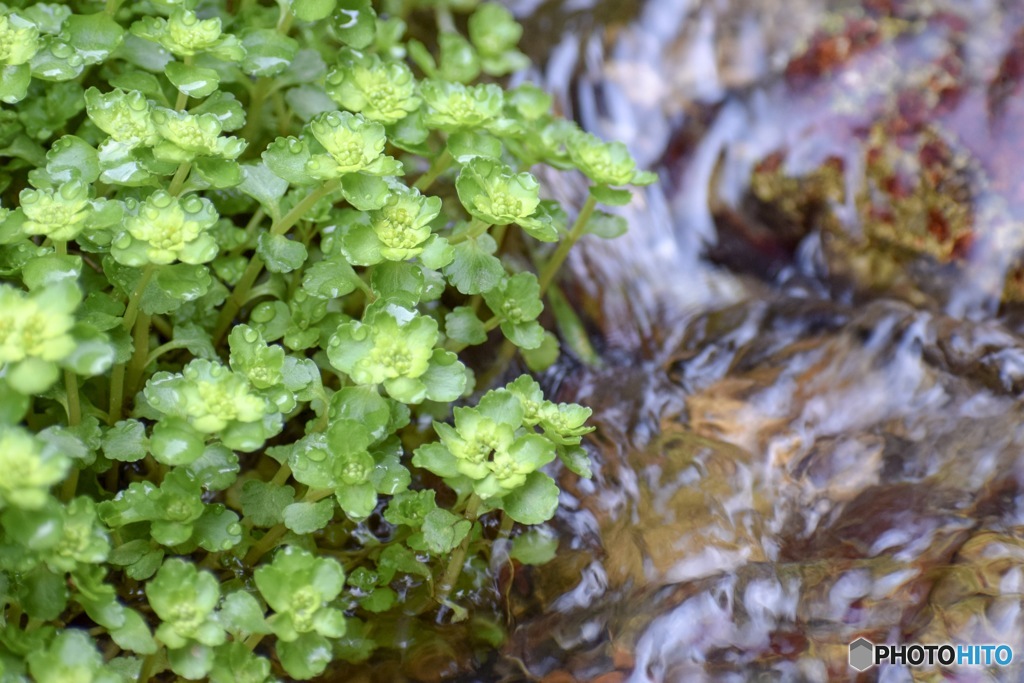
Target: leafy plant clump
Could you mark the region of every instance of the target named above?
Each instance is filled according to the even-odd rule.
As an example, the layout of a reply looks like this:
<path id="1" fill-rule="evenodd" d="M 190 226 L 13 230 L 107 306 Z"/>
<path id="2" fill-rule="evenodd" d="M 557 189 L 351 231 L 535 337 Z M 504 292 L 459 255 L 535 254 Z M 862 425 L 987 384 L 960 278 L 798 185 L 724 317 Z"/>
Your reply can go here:
<path id="1" fill-rule="evenodd" d="M 476 637 L 495 647 L 502 633 L 472 609 L 492 591 L 487 562 L 497 539 L 513 539 L 512 554 L 524 562 L 542 562 L 554 552 L 549 538 L 526 529 L 553 517 L 559 494 L 549 463 L 589 476 L 582 440 L 590 410 L 577 405 L 552 403 L 528 374 L 505 384 L 516 353 L 534 371 L 553 364 L 560 348 L 542 304 L 570 248 L 587 232 L 610 237 L 624 230 L 621 220 L 595 208 L 629 201 L 628 186 L 650 183 L 621 144 L 603 142 L 552 114 L 552 99 L 532 84 L 504 90 L 495 80 L 527 65 L 516 45 L 522 30 L 503 6 L 469 0 L 334 0 L 86 0 L 38 4 L 10 0 L 0 6 L 0 341 L 0 681 L 145 681 L 172 675 L 218 682 L 308 679 L 416 638 L 417 625 L 477 618 Z M 579 210 L 543 199 L 531 167 L 581 171 L 592 183 Z M 561 324 L 573 325 L 571 311 L 561 306 Z"/>

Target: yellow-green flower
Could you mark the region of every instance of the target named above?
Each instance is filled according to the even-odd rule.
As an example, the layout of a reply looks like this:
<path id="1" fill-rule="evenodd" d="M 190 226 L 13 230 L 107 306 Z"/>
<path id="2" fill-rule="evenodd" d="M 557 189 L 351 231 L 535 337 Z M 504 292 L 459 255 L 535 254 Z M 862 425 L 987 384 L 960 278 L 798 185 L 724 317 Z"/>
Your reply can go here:
<path id="1" fill-rule="evenodd" d="M 19 362 L 27 358 L 35 358 L 53 363 L 62 360 L 74 350 L 75 343 L 69 332 L 75 323 L 71 313 L 79 302 L 68 297 L 62 288 L 46 289 L 36 296 L 28 297 L 19 290 L 6 285 L 0 285 L 0 365 Z"/>
<path id="2" fill-rule="evenodd" d="M 125 92 L 116 88 L 107 93 L 102 93 L 93 86 L 85 92 L 85 98 L 87 113 L 94 124 L 106 133 L 114 140 L 132 146 L 141 144 L 152 145 L 159 141 L 160 137 L 151 119 L 149 102 L 141 92 L 135 91 Z"/>
<path id="3" fill-rule="evenodd" d="M 40 48 L 39 32 L 36 26 L 15 15 L 0 15 L 0 66 L 16 66 L 28 63 Z"/>
<path id="4" fill-rule="evenodd" d="M 383 155 L 386 139 L 385 129 L 380 123 L 367 120 L 363 115 L 346 112 L 328 112 L 313 118 L 309 127 L 312 134 L 323 147 L 328 155 L 314 155 L 307 165 L 307 171 L 321 179 L 327 179 L 359 171 L 377 175 L 387 174 L 391 169 L 381 169 L 387 157 Z"/>
<path id="5" fill-rule="evenodd" d="M 38 509 L 44 505 L 48 497 L 49 488 L 64 479 L 70 464 L 68 459 L 55 448 L 44 448 L 27 430 L 14 426 L 0 426 L 0 473 L 0 507 L 12 506 L 24 509 Z"/>
<path id="6" fill-rule="evenodd" d="M 154 149 L 154 155 L 163 160 L 181 162 L 190 161 L 199 156 L 212 156 L 227 159 L 236 159 L 246 147 L 246 142 L 235 137 L 220 137 L 224 127 L 217 116 L 211 113 L 206 113 L 195 115 L 156 106 L 153 111 L 151 117 L 158 133 L 164 139 Z"/>
<path id="7" fill-rule="evenodd" d="M 215 239 L 208 231 L 216 222 L 219 217 L 210 200 L 192 195 L 182 198 L 175 197 L 162 190 L 158 190 L 149 196 L 134 215 L 125 219 L 125 229 L 111 244 L 111 254 L 122 264 L 139 267 L 148 264 L 168 264 L 177 261 L 192 264 L 198 264 L 210 261 L 217 255 L 219 249 Z"/>
<path id="8" fill-rule="evenodd" d="M 42 235 L 58 241 L 66 241 L 74 239 L 82 229 L 88 217 L 88 210 L 91 206 L 88 186 L 81 181 L 75 180 L 66 183 L 55 189 L 24 189 L 19 196 L 21 207 L 26 219 L 22 226 L 23 230 L 30 235 Z"/>
<path id="9" fill-rule="evenodd" d="M 416 189 L 392 192 L 383 208 L 370 213 L 371 226 L 380 242 L 380 254 L 390 260 L 401 261 L 415 256 L 423 251 L 423 243 L 431 235 L 430 223 L 440 212 L 442 203 L 439 197 L 424 197 Z"/>
<path id="10" fill-rule="evenodd" d="M 327 94 L 341 106 L 351 111 L 362 113 L 366 118 L 386 125 L 397 122 L 419 108 L 421 100 L 416 94 L 416 81 L 410 68 L 401 62 L 384 62 L 379 56 L 346 49 L 339 58 L 339 66 L 328 73 L 326 80 Z"/>

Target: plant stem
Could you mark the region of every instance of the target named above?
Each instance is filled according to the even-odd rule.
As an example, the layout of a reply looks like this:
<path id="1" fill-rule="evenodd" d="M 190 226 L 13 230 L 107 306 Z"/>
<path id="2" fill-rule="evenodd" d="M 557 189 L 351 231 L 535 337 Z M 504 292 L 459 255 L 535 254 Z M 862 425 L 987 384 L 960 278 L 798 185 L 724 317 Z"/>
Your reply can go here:
<path id="1" fill-rule="evenodd" d="M 175 105 L 175 109 L 180 112 L 185 110 L 189 97 L 185 92 L 179 90 Z M 184 66 L 191 66 L 193 59 L 192 55 L 186 55 L 183 59 Z"/>
<path id="2" fill-rule="evenodd" d="M 126 367 L 124 363 L 118 363 L 113 368 L 110 382 L 108 423 L 112 425 L 120 419 L 122 414 L 125 385 L 125 373 Z M 135 288 L 130 296 L 124 315 L 122 323 L 126 330 L 133 330 L 139 312 L 139 307 L 142 295 L 156 271 L 156 266 L 150 264 L 144 270 Z M 148 328 L 148 315 L 147 317 L 147 330 Z"/>
<path id="3" fill-rule="evenodd" d="M 414 188 L 424 193 L 436 180 L 442 174 L 450 167 L 454 160 L 446 147 L 433 161 L 429 169 L 414 183 Z"/>
<path id="4" fill-rule="evenodd" d="M 449 244 L 454 245 L 465 241 L 469 239 L 474 239 L 485 233 L 491 226 L 491 224 L 474 217 L 468 227 L 462 232 L 448 239 Z"/>
<path id="5" fill-rule="evenodd" d="M 138 683 L 144 683 L 150 680 L 154 672 L 154 668 L 156 667 L 159 655 L 159 651 L 147 656 L 143 661 L 138 678 L 137 679 Z"/>
<path id="6" fill-rule="evenodd" d="M 246 299 L 249 291 L 262 271 L 264 264 L 258 255 L 253 255 L 246 270 L 236 285 L 232 294 L 225 303 L 218 318 L 213 337 L 215 344 L 219 344 Z M 282 235 L 297 223 L 307 211 L 321 199 L 340 187 L 340 181 L 336 179 L 322 185 L 304 198 L 286 214 L 272 224 L 269 232 L 273 235 Z"/>
<path id="7" fill-rule="evenodd" d="M 124 0 L 106 0 L 105 7 L 105 12 L 110 16 L 114 16 L 117 12 L 121 5 Z"/>
<path id="8" fill-rule="evenodd" d="M 287 528 L 282 524 L 277 524 L 266 532 L 249 550 L 244 559 L 245 563 L 251 567 L 255 565 L 266 553 L 272 549 L 280 538 L 287 532 Z"/>
<path id="9" fill-rule="evenodd" d="M 469 532 L 452 554 L 445 571 L 435 591 L 435 598 L 437 602 L 443 604 L 454 587 L 462 571 L 472 535 L 472 527 Z M 471 494 L 467 501 L 466 507 L 464 511 L 464 517 L 472 523 L 476 522 L 481 500 L 476 494 Z"/>
<path id="10" fill-rule="evenodd" d="M 582 236 L 590 217 L 595 209 L 597 201 L 593 196 L 589 194 L 573 226 L 568 235 L 558 246 L 556 250 L 545 266 L 539 278 L 540 294 L 543 297 L 571 249 Z"/>
<path id="11" fill-rule="evenodd" d="M 264 637 L 264 634 L 254 634 L 247 638 L 244 642 L 244 646 L 251 651 L 255 650 Z"/>
<path id="12" fill-rule="evenodd" d="M 181 163 L 175 173 L 167 190 L 170 195 L 175 196 L 179 195 L 188 177 L 191 167 L 191 162 L 187 161 Z"/>
<path id="13" fill-rule="evenodd" d="M 286 463 L 285 463 L 280 466 L 278 471 L 269 483 L 277 487 L 282 486 L 290 477 L 292 473 L 290 466 Z"/>
<path id="14" fill-rule="evenodd" d="M 134 352 L 127 368 L 125 385 L 128 391 L 133 395 L 137 390 L 148 362 L 150 339 L 150 315 L 144 313 L 137 316 L 133 332 Z"/>

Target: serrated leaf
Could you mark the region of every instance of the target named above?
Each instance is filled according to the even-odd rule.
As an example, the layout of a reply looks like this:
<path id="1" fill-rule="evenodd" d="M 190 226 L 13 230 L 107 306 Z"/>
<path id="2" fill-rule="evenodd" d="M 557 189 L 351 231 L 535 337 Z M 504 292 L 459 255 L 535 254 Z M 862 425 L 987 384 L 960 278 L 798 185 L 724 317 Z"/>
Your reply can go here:
<path id="1" fill-rule="evenodd" d="M 540 524 L 552 518 L 558 504 L 559 490 L 552 478 L 541 472 L 534 472 L 528 475 L 524 485 L 501 498 L 499 502 L 500 507 L 515 521 L 526 525 Z"/>
<path id="2" fill-rule="evenodd" d="M 462 294 L 479 294 L 495 287 L 506 273 L 499 259 L 492 255 L 496 244 L 487 234 L 475 239 L 470 239 L 454 246 L 454 259 L 443 271 L 447 279 Z"/>
<path id="3" fill-rule="evenodd" d="M 286 273 L 296 270 L 302 266 L 307 257 L 306 247 L 300 242 L 294 241 L 283 235 L 276 235 L 268 233 L 261 233 L 258 238 L 257 253 L 263 260 L 268 271 L 278 273 Z"/>
<path id="4" fill-rule="evenodd" d="M 614 189 L 606 185 L 594 185 L 589 188 L 589 192 L 597 201 L 610 206 L 622 206 L 628 204 L 632 198 L 632 192 L 627 189 Z"/>
<path id="5" fill-rule="evenodd" d="M 296 533 L 303 534 L 309 534 L 324 528 L 330 521 L 333 516 L 335 500 L 327 499 L 315 503 L 303 502 L 295 503 L 286 507 L 283 512 L 283 519 L 285 526 Z"/>
<path id="6" fill-rule="evenodd" d="M 258 480 L 249 480 L 243 485 L 240 500 L 244 517 L 257 527 L 268 528 L 282 522 L 284 509 L 294 501 L 294 489 L 290 486 L 278 486 Z"/>
<path id="7" fill-rule="evenodd" d="M 422 532 L 426 546 L 430 552 L 436 555 L 443 555 L 453 551 L 469 533 L 472 527 L 471 522 L 444 509 L 436 507 L 426 514 L 422 526 Z"/>
<path id="8" fill-rule="evenodd" d="M 622 216 L 614 215 L 599 211 L 595 211 L 586 224 L 586 232 L 605 239 L 613 239 L 622 235 L 628 231 L 628 222 Z"/>
<path id="9" fill-rule="evenodd" d="M 445 332 L 447 337 L 455 341 L 467 344 L 474 345 L 483 343 L 487 337 L 483 322 L 479 320 L 470 306 L 459 306 L 445 316 Z"/>

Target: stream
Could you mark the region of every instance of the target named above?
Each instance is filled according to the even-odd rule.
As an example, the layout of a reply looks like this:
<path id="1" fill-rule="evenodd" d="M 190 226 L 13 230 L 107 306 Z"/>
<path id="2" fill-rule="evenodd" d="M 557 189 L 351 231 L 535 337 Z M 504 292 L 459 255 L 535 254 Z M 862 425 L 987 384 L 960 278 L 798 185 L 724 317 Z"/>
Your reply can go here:
<path id="1" fill-rule="evenodd" d="M 555 561 L 504 577 L 512 633 L 499 661 L 472 680 L 619 683 L 694 681 L 1020 681 L 1024 675 L 1024 433 L 1020 393 L 1024 386 L 1024 172 L 1024 5 L 1013 0 L 558 0 L 508 1 L 526 26 L 524 49 L 541 65 L 530 76 L 557 94 L 559 109 L 599 135 L 626 141 L 642 165 L 663 178 L 624 209 L 632 230 L 617 241 L 586 240 L 569 261 L 575 275 L 565 291 L 583 317 L 604 365 L 590 368 L 566 359 L 543 379 L 562 398 L 594 407 L 593 480 L 564 476 Z M 1007 668 L 882 665 L 860 673 L 848 666 L 848 644 L 860 636 L 877 643 L 1006 643 L 1019 655 Z M 577 206 L 585 189 L 580 179 L 553 174 L 543 179 L 553 197 Z"/>

